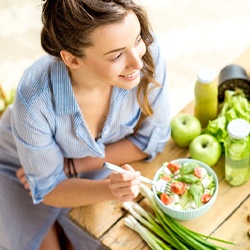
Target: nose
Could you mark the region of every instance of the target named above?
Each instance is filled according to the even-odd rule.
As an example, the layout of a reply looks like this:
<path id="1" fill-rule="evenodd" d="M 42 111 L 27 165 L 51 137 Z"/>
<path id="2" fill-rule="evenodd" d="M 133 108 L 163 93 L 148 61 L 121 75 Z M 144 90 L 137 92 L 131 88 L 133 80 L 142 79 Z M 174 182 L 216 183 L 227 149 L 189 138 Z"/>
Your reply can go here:
<path id="1" fill-rule="evenodd" d="M 141 70 L 143 66 L 143 63 L 141 59 L 144 53 L 140 53 L 137 51 L 133 51 L 129 57 L 128 61 L 127 68 L 132 68 L 137 70 Z"/>

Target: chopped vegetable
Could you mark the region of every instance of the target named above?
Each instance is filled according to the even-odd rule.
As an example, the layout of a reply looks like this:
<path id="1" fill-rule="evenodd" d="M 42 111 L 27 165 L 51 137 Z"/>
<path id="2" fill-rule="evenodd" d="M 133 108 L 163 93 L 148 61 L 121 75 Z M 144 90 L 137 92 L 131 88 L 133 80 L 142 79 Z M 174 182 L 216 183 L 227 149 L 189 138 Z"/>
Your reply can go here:
<path id="1" fill-rule="evenodd" d="M 172 167 L 175 163 L 171 162 L 169 163 L 164 163 L 160 174 L 159 175 L 159 179 L 166 179 L 170 184 L 171 194 L 167 195 L 160 192 L 158 192 L 158 196 L 163 203 L 169 207 L 176 210 L 185 210 L 197 208 L 205 204 L 205 202 L 202 202 L 202 195 L 209 193 L 212 197 L 214 193 L 215 189 L 215 182 L 213 176 L 208 173 L 206 169 L 192 162 L 186 162 L 182 164 L 178 164 L 178 170 L 174 172 L 169 172 L 164 169 L 172 169 Z"/>
<path id="2" fill-rule="evenodd" d="M 173 200 L 173 198 L 169 195 L 165 193 L 161 193 L 160 198 L 160 199 L 165 205 L 170 204 Z"/>
<path id="3" fill-rule="evenodd" d="M 200 167 L 195 167 L 194 171 L 194 175 L 199 178 L 201 179 L 202 177 L 202 168 Z"/>
<path id="4" fill-rule="evenodd" d="M 162 211 L 156 204 L 152 190 L 145 185 L 141 183 L 140 190 L 141 194 L 145 197 L 151 206 L 155 214 L 150 213 L 145 210 L 138 204 L 134 202 L 123 202 L 123 207 L 132 214 L 125 218 L 125 225 L 131 228 L 141 235 L 150 248 L 156 250 L 161 249 L 166 250 L 170 249 L 185 250 L 191 249 L 196 250 L 208 250 L 217 249 L 226 250 L 226 248 L 221 247 L 211 242 L 211 241 L 215 241 L 233 245 L 233 243 L 220 239 L 200 234 L 189 229 L 184 226 L 162 212 Z"/>
<path id="5" fill-rule="evenodd" d="M 202 203 L 205 204 L 212 198 L 211 194 L 207 193 L 206 193 L 202 195 L 201 200 Z"/>
<path id="6" fill-rule="evenodd" d="M 185 192 L 187 188 L 187 184 L 183 182 L 177 181 L 172 183 L 171 184 L 171 191 L 176 194 L 181 195 L 185 193 L 183 192 Z"/>
<path id="7" fill-rule="evenodd" d="M 173 173 L 177 172 L 180 168 L 179 164 L 171 162 L 170 162 L 167 167 L 168 167 L 169 170 Z"/>
<path id="8" fill-rule="evenodd" d="M 198 184 L 194 184 L 190 186 L 189 190 L 190 194 L 192 197 L 196 205 L 196 207 L 200 207 L 201 205 L 201 198 L 203 194 L 203 190 L 202 185 Z"/>

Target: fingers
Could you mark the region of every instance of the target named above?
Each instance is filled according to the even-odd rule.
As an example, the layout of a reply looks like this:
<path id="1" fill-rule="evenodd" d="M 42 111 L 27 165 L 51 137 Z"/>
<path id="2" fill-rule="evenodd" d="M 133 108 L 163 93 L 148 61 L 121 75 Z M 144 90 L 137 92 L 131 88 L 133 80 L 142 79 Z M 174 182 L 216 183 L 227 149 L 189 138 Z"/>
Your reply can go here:
<path id="1" fill-rule="evenodd" d="M 24 169 L 22 167 L 20 168 L 16 171 L 16 175 L 18 178 L 19 180 L 24 174 Z"/>
<path id="2" fill-rule="evenodd" d="M 140 191 L 139 188 L 139 183 L 137 186 L 133 186 L 129 188 L 120 189 L 120 192 L 118 194 L 118 198 L 119 196 L 118 200 L 122 202 L 129 201 L 133 200 L 134 199 L 138 196 Z"/>
<path id="3" fill-rule="evenodd" d="M 110 182 L 109 186 L 112 193 L 115 198 L 116 199 L 123 202 L 125 201 L 129 201 L 133 199 L 138 196 L 139 192 L 139 189 L 140 181 L 136 178 L 140 176 L 140 172 L 139 171 L 135 171 L 131 166 L 126 164 L 122 167 L 127 170 L 128 170 L 128 172 L 120 174 L 121 173 L 112 172 L 110 176 Z"/>
<path id="4" fill-rule="evenodd" d="M 23 185 L 26 190 L 30 190 L 29 185 L 26 179 L 24 170 L 22 167 L 20 168 L 16 171 L 16 175 L 22 185 Z"/>
<path id="5" fill-rule="evenodd" d="M 136 171 L 132 168 L 133 167 L 128 164 L 126 164 L 122 166 L 122 168 L 128 171 L 134 172 Z"/>

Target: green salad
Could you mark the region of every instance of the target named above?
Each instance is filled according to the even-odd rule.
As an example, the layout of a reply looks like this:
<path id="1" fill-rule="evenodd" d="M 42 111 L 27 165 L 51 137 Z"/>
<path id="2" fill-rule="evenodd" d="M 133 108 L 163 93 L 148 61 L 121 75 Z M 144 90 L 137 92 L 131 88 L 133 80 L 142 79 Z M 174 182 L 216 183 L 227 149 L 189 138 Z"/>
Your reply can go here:
<path id="1" fill-rule="evenodd" d="M 163 179 L 169 183 L 169 188 L 164 192 L 158 192 L 157 194 L 159 198 L 164 204 L 173 209 L 178 210 L 188 210 L 197 208 L 207 203 L 212 197 L 215 191 L 215 181 L 212 175 L 208 173 L 206 169 L 200 166 L 194 162 L 187 162 L 180 164 L 173 162 L 165 163 L 164 162 L 162 170 L 157 179 Z"/>

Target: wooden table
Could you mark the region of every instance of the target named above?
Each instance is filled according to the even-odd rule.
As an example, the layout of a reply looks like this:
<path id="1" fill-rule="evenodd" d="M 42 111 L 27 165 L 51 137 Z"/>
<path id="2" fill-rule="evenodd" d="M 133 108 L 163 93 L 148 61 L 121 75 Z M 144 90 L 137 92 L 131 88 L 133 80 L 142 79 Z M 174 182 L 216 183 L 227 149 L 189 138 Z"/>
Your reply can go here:
<path id="1" fill-rule="evenodd" d="M 245 184 L 239 187 L 232 187 L 225 181 L 224 174 L 224 155 L 213 168 L 218 175 L 219 183 L 219 190 L 217 200 L 208 213 L 199 218 L 189 221 L 183 221 L 180 223 L 193 230 L 203 234 L 209 235 L 236 243 L 237 245 L 228 247 L 231 250 L 250 250 L 250 236 L 247 234 L 250 229 L 250 220 L 248 220 L 248 215 L 250 218 L 250 180 Z M 119 250 L 123 249 L 130 250 L 149 249 L 139 235 L 124 225 L 124 218 L 127 213 L 121 207 L 120 202 L 110 201 L 88 206 L 72 209 L 69 214 L 70 218 L 88 232 L 95 238 L 100 240 L 104 247 L 108 249 Z M 171 138 L 165 148 L 164 152 L 160 153 L 153 161 L 148 163 L 142 162 L 136 162 L 131 165 L 137 170 L 141 171 L 142 175 L 152 178 L 157 170 L 164 162 L 179 158 L 184 158 L 189 157 L 189 153 L 188 149 L 178 147 Z M 241 65 L 249 72 L 250 68 L 250 46 L 234 63 Z M 191 101 L 181 112 L 193 114 L 193 103 Z M 137 201 L 143 206 L 145 206 L 145 199 L 138 197 Z M 221 244 L 223 246 L 229 246 Z"/>

